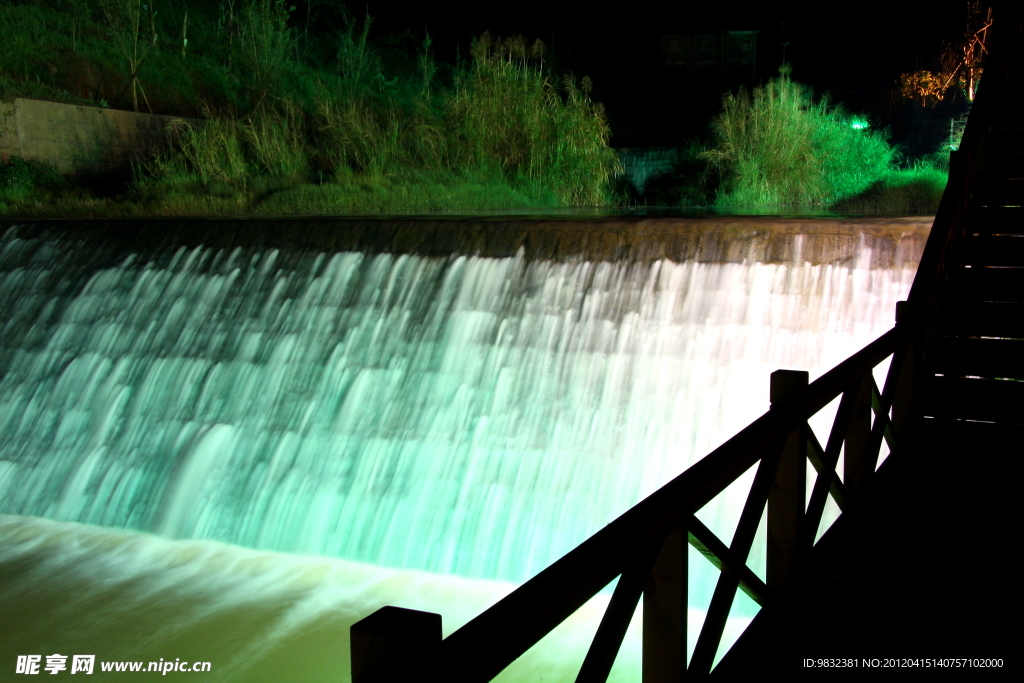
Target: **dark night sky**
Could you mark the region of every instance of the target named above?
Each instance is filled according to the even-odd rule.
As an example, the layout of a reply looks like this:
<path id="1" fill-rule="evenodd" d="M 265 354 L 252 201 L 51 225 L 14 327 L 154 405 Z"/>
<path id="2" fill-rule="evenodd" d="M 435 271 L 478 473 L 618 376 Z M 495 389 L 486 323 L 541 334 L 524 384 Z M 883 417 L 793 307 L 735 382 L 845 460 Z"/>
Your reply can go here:
<path id="1" fill-rule="evenodd" d="M 709 98 L 708 94 L 686 94 L 672 84 L 674 72 L 659 65 L 660 34 L 713 32 L 724 30 L 758 30 L 758 77 L 763 80 L 777 74 L 784 40 L 794 80 L 809 84 L 819 93 L 828 90 L 852 109 L 867 111 L 885 125 L 890 91 L 901 72 L 931 67 L 945 40 L 955 40 L 964 30 L 967 4 L 962 0 L 935 0 L 925 3 L 878 2 L 822 3 L 817 10 L 809 10 L 807 4 L 649 2 L 645 0 L 621 2 L 616 10 L 595 4 L 523 1 L 479 3 L 474 7 L 372 0 L 349 5 L 357 16 L 368 10 L 373 19 L 373 35 L 410 29 L 418 37 L 426 27 L 432 36 L 435 55 L 441 60 L 453 60 L 456 44 L 465 56 L 471 39 L 486 30 L 501 37 L 520 33 L 529 39 L 539 37 L 555 50 L 559 69 L 590 76 L 595 84 L 594 98 L 605 103 L 618 144 L 677 144 L 702 132 L 693 122 L 677 125 L 688 98 Z M 709 99 L 720 102 L 720 94 L 711 94 Z"/>

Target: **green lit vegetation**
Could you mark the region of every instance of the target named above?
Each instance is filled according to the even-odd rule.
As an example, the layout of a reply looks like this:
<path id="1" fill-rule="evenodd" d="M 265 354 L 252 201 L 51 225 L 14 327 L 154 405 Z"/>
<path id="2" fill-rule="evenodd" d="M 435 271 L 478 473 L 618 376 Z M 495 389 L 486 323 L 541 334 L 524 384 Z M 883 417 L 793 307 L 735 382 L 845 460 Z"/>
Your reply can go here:
<path id="1" fill-rule="evenodd" d="M 946 184 L 947 172 L 926 164 L 922 164 L 909 169 L 894 169 L 873 183 L 861 193 L 841 200 L 832 205 L 831 210 L 838 213 L 884 215 L 932 215 L 936 211 Z"/>
<path id="2" fill-rule="evenodd" d="M 850 127 L 856 130 L 862 130 L 866 129 L 870 127 L 870 123 L 865 117 L 861 116 L 852 116 L 849 123 Z"/>
<path id="3" fill-rule="evenodd" d="M 923 159 L 911 163 L 903 162 L 882 131 L 874 131 L 865 115 L 850 114 L 822 99 L 815 100 L 809 88 L 790 80 L 788 69 L 783 67 L 779 76 L 751 93 L 742 90 L 725 98 L 722 111 L 712 122 L 711 144 L 694 142 L 682 150 L 672 169 L 648 178 L 642 198 L 649 206 L 711 206 L 722 212 L 784 213 L 808 209 L 852 214 L 923 215 L 935 212 L 945 186 L 950 148 L 955 148 L 963 129 L 962 121 L 951 128 L 949 144 Z M 640 200 L 634 190 L 632 200 Z"/>
<path id="4" fill-rule="evenodd" d="M 611 133 L 601 106 L 590 99 L 591 82 L 559 76 L 546 67 L 543 43 L 481 35 L 465 60 L 455 65 L 434 62 L 430 39 L 410 34 L 371 37 L 371 18 L 354 19 L 332 0 L 309 1 L 298 16 L 283 0 L 158 0 L 151 5 L 135 0 L 15 0 L 0 5 L 0 100 L 25 97 L 173 115 L 182 119 L 174 125 L 171 146 L 111 175 L 62 178 L 43 164 L 12 159 L 0 162 L 0 212 L 9 215 L 251 215 L 473 212 L 640 203 L 663 206 L 713 207 L 719 211 L 787 212 L 795 207 L 850 213 L 931 213 L 943 188 L 949 149 L 956 146 L 963 123 L 951 127 L 949 143 L 927 159 L 905 162 L 866 117 L 847 113 L 789 78 L 788 68 L 761 87 L 728 95 L 706 141 L 696 141 L 681 151 L 673 169 L 648 179 L 643 195 L 627 185 L 609 143 Z"/>
<path id="5" fill-rule="evenodd" d="M 0 210 L 22 203 L 41 199 L 50 191 L 60 188 L 62 180 L 55 168 L 46 163 L 14 157 L 0 164 Z"/>
<path id="6" fill-rule="evenodd" d="M 175 124 L 172 147 L 135 163 L 114 196 L 99 197 L 79 185 L 21 182 L 0 197 L 0 211 L 21 214 L 135 215 L 453 212 L 609 204 L 616 159 L 608 144 L 610 133 L 601 107 L 590 99 L 590 81 L 559 77 L 544 66 L 544 45 L 517 37 L 502 40 L 485 34 L 473 44 L 470 61 L 454 66 L 434 63 L 428 36 L 412 57 L 405 48 L 409 35 L 370 40 L 370 17 L 358 22 L 341 12 L 342 31 L 317 36 L 289 23 L 291 9 L 279 0 L 241 0 L 223 3 L 168 2 L 151 18 L 138 0 L 108 0 L 98 3 L 53 1 L 6 5 L 0 11 L 5 31 L 22 37 L 0 56 L 0 94 L 121 107 L 206 119 Z M 36 68 L 42 54 L 63 55 L 69 71 Z M 91 74 L 118 74 L 109 82 L 87 78 Z"/>
<path id="7" fill-rule="evenodd" d="M 807 87 L 791 81 L 785 68 L 780 76 L 749 94 L 744 91 L 725 99 L 722 111 L 713 123 L 714 146 L 701 154 L 723 174 L 716 202 L 720 206 L 764 205 L 769 206 L 808 205 L 828 205 L 859 194 L 890 172 L 895 155 L 882 134 L 852 126 L 850 115 L 822 100 L 815 101 Z"/>

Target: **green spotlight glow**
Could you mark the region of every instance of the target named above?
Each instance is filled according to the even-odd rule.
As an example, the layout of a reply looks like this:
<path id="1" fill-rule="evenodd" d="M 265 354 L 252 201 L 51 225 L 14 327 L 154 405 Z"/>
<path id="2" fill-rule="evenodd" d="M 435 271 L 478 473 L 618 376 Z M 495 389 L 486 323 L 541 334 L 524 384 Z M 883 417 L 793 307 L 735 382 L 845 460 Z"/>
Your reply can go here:
<path id="1" fill-rule="evenodd" d="M 852 129 L 861 130 L 868 129 L 870 126 L 869 122 L 864 118 L 860 117 L 856 117 L 851 120 L 850 125 Z"/>

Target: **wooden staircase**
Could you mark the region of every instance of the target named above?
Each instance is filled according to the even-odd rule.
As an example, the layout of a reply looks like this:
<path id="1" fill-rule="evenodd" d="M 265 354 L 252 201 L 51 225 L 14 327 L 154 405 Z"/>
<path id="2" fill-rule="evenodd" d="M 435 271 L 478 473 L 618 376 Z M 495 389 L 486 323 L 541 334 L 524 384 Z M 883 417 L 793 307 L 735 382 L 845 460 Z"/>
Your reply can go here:
<path id="1" fill-rule="evenodd" d="M 981 424 L 1021 424 L 1024 419 L 1024 239 L 1024 94 L 1019 86 L 989 94 L 995 96 L 987 132 L 971 174 L 967 219 L 959 250 L 947 265 L 948 280 L 947 301 L 936 325 L 933 390 L 924 415 L 938 419 L 975 421 Z M 1024 59 L 1018 38 L 1017 49 L 1007 56 L 1007 83 L 1024 83 Z"/>
<path id="2" fill-rule="evenodd" d="M 885 476 L 877 478 L 871 501 L 855 515 L 845 515 L 821 538 L 800 580 L 759 615 L 710 676 L 726 681 L 771 670 L 821 675 L 805 662 L 831 660 L 864 669 L 864 659 L 922 667 L 928 659 L 1002 658 L 1007 667 L 1017 646 L 1012 626 L 1021 603 L 1004 572 L 1017 564 L 1009 559 L 1019 541 L 1016 475 L 1010 468 L 1024 455 L 1024 88 L 1006 87 L 986 93 L 988 109 L 978 145 L 956 160 L 966 174 L 966 195 L 960 205 L 961 215 L 950 232 L 926 311 L 919 311 L 923 366 L 916 391 L 921 419 L 911 454 L 887 465 Z M 1014 47 L 1003 52 L 1001 83 L 1024 84 L 1020 9 L 1014 22 L 1003 19 L 1000 38 Z"/>

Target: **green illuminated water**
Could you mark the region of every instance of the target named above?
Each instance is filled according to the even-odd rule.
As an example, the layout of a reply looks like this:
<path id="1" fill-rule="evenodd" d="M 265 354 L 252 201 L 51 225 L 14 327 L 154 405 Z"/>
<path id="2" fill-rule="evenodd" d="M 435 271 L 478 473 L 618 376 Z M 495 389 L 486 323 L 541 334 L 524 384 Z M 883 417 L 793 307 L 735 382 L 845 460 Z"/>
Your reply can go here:
<path id="1" fill-rule="evenodd" d="M 470 579 L 511 587 L 540 570 L 766 410 L 769 372 L 780 367 L 823 370 L 890 327 L 895 303 L 909 289 L 913 268 L 870 269 L 870 253 L 846 265 L 554 262 L 486 258 L 184 250 L 148 256 L 116 255 L 43 238 L 21 241 L 10 231 L 0 242 L 0 436 L 0 508 L 11 529 L 29 528 L 0 539 L 0 564 L 20 556 L 25 537 L 42 538 L 30 516 L 95 526 L 66 528 L 64 538 L 99 526 L 266 550 L 263 565 L 304 565 L 303 555 L 449 577 L 455 587 Z M 728 539 L 742 490 L 701 512 L 702 519 Z M 136 576 L 148 550 L 117 555 L 115 575 Z M 401 592 L 348 607 L 354 620 L 382 604 L 402 604 Z M 197 584 L 212 580 L 210 566 L 182 561 Z M 693 591 L 697 605 L 706 600 L 714 576 L 705 572 Z M 435 588 L 434 610 L 445 613 L 445 599 L 462 588 Z M 150 577 L 132 600 L 159 594 Z M 168 546 L 159 552 L 195 556 L 194 546 Z M 138 534 L 146 548 L 164 548 L 159 539 Z M 282 579 L 270 571 L 255 583 L 268 586 Z M 26 632 L 50 633 L 43 621 L 25 626 Z M 36 539 L 31 547 L 65 547 Z M 82 576 L 100 571 L 85 561 Z"/>

